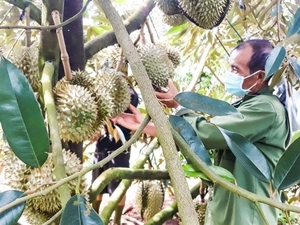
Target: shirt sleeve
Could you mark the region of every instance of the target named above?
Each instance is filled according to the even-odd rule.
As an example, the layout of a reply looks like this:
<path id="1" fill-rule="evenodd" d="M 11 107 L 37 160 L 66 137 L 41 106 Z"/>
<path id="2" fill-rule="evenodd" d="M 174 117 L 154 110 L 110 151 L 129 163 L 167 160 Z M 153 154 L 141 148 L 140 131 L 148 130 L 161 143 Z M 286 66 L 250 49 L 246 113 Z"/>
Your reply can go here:
<path id="1" fill-rule="evenodd" d="M 241 135 L 253 142 L 255 142 L 264 139 L 272 128 L 272 124 L 274 124 L 276 117 L 276 111 L 274 107 L 271 102 L 267 101 L 255 101 L 251 99 L 241 104 L 241 105 L 238 109 L 241 114 L 235 114 L 223 116 L 217 116 L 213 117 L 210 121 L 206 120 L 204 116 L 187 111 L 187 114 L 182 115 L 193 127 L 197 134 L 200 138 L 204 144 L 207 149 L 228 149 L 227 144 L 223 136 L 217 127 L 218 126 Z"/>

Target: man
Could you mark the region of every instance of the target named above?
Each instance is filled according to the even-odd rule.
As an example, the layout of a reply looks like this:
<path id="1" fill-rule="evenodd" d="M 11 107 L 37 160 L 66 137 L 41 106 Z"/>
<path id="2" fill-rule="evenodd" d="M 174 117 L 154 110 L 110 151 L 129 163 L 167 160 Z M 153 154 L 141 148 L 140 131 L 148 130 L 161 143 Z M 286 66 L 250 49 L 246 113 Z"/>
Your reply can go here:
<path id="1" fill-rule="evenodd" d="M 215 125 L 239 134 L 243 136 L 255 144 L 262 152 L 269 164 L 272 173 L 274 171 L 276 164 L 289 143 L 290 131 L 285 109 L 277 97 L 273 95 L 271 90 L 269 90 L 268 83 L 269 78 L 265 76 L 264 66 L 269 55 L 273 48 L 269 41 L 257 39 L 244 42 L 234 49 L 229 59 L 230 69 L 227 73 L 225 79 L 225 88 L 229 93 L 242 97 L 242 99 L 233 105 L 238 109 L 241 114 L 237 115 L 217 116 L 208 121 L 203 116 L 194 113 L 186 109 L 181 109 L 178 103 L 173 99 L 178 92 L 171 81 L 169 83 L 169 91 L 166 93 L 157 93 L 157 97 L 164 100 L 164 102 L 168 107 L 180 109 L 176 114 L 181 116 L 187 120 L 193 127 L 207 149 L 219 149 L 218 154 L 219 161 L 218 165 L 223 167 L 233 173 L 237 181 L 237 185 L 251 192 L 265 196 L 270 197 L 270 192 L 268 184 L 261 181 L 255 177 L 245 169 L 235 157 L 228 147 L 221 133 Z M 217 225 L 260 225 L 265 224 L 255 204 L 247 200 L 228 191 L 219 185 L 215 185 L 213 198 L 208 207 L 210 215 L 206 219 L 206 224 Z M 115 118 L 115 122 L 122 125 L 126 125 L 129 129 L 136 129 L 142 120 L 140 113 L 133 107 L 130 107 L 133 113 L 131 116 L 124 114 L 117 118 Z M 258 204 L 262 212 L 270 225 L 277 224 L 278 211 L 274 208 L 264 204 Z M 151 135 L 156 135 L 156 131 L 153 124 L 149 124 L 143 131 Z M 278 194 L 275 198 L 279 200 Z"/>

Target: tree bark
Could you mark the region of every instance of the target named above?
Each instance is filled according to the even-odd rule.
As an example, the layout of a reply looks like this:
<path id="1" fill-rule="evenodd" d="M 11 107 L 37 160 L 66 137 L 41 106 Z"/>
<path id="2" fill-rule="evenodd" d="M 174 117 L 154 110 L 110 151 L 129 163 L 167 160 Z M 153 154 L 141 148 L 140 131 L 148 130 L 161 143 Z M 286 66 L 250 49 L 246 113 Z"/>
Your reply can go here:
<path id="1" fill-rule="evenodd" d="M 147 110 L 157 129 L 158 137 L 163 150 L 163 152 L 166 162 L 167 168 L 169 172 L 176 197 L 178 201 L 178 207 L 181 218 L 184 225 L 188 225 L 192 224 L 195 225 L 199 224 L 197 216 L 189 190 L 186 178 L 182 169 L 181 164 L 172 135 L 170 125 L 154 93 L 150 80 L 137 52 L 120 17 L 109 0 L 98 0 L 98 2 L 105 14 L 111 23 L 115 32 L 117 40 L 123 49 L 125 57 L 127 58 L 131 66 L 135 78 L 140 88 Z"/>

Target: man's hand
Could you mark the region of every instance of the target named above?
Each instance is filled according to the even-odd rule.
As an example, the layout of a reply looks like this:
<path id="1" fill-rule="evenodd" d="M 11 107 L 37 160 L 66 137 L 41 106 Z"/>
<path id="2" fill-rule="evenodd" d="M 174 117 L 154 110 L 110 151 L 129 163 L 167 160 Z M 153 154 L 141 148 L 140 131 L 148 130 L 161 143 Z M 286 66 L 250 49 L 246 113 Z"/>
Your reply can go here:
<path id="1" fill-rule="evenodd" d="M 158 99 L 169 108 L 176 108 L 180 105 L 174 100 L 174 98 L 178 93 L 178 91 L 173 82 L 170 78 L 168 81 L 168 87 L 169 87 L 168 91 L 164 93 L 160 92 L 155 92 Z"/>
<path id="2" fill-rule="evenodd" d="M 116 117 L 111 119 L 115 124 L 118 124 L 131 130 L 136 131 L 139 127 L 143 121 L 144 117 L 142 115 L 139 110 L 132 105 L 131 106 L 130 104 L 129 109 L 132 113 L 122 113 Z"/>

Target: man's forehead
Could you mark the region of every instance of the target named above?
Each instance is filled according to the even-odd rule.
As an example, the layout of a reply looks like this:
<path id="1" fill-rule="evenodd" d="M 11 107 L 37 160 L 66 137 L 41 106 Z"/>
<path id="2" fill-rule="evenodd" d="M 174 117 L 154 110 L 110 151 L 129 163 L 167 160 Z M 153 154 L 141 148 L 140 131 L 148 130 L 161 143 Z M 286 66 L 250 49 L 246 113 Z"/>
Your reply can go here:
<path id="1" fill-rule="evenodd" d="M 233 50 L 229 58 L 229 63 L 238 63 L 247 64 L 250 60 L 253 53 L 252 51 L 252 47 L 248 45 L 242 48 Z"/>

